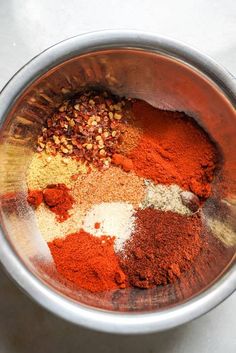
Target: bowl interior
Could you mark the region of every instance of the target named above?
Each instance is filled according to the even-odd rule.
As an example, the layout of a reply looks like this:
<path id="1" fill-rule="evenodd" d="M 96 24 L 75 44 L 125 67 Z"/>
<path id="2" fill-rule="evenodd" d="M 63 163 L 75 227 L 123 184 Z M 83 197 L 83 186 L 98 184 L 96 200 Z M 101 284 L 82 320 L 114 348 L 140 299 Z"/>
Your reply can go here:
<path id="1" fill-rule="evenodd" d="M 1 159 L 1 221 L 5 236 L 20 259 L 33 274 L 53 290 L 82 304 L 112 311 L 150 311 L 174 306 L 189 299 L 210 286 L 232 266 L 235 255 L 236 235 L 236 165 L 235 161 L 236 139 L 236 115 L 232 101 L 220 87 L 195 68 L 178 58 L 159 52 L 149 52 L 138 49 L 123 48 L 97 51 L 74 57 L 56 66 L 31 83 L 12 104 L 2 127 L 0 151 Z M 192 269 L 174 284 L 147 290 L 132 289 L 118 290 L 107 293 L 93 294 L 68 288 L 56 279 L 48 247 L 40 235 L 33 212 L 26 202 L 26 169 L 32 157 L 36 138 L 45 120 L 52 111 L 63 99 L 88 87 L 102 87 L 118 95 L 138 98 L 146 101 L 156 107 L 163 109 L 183 111 L 194 118 L 207 131 L 218 146 L 223 158 L 222 170 L 215 179 L 212 197 L 205 204 L 203 212 L 206 221 L 214 235 L 218 240 L 215 256 L 208 252 L 202 255 Z"/>

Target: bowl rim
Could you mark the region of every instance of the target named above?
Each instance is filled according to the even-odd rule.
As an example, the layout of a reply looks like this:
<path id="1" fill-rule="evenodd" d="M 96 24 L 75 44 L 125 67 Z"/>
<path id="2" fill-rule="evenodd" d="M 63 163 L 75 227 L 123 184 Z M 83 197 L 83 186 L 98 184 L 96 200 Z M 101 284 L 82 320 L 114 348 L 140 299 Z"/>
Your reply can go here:
<path id="1" fill-rule="evenodd" d="M 207 289 L 186 302 L 171 308 L 163 309 L 159 312 L 141 313 L 123 313 L 105 311 L 80 304 L 55 292 L 33 275 L 18 256 L 6 238 L 1 227 L 0 234 L 0 260 L 7 271 L 24 291 L 45 308 L 57 315 L 71 322 L 89 328 L 110 333 L 131 334 L 149 333 L 166 330 L 183 324 L 206 313 L 224 300 L 236 289 L 236 264 L 232 265 L 227 272 L 220 279 Z M 47 49 L 23 66 L 4 87 L 0 95 L 1 102 L 0 109 L 0 127 L 11 108 L 23 91 L 36 79 L 53 67 L 75 56 L 99 50 L 122 48 L 129 48 L 160 52 L 183 60 L 197 69 L 213 81 L 223 90 L 234 106 L 236 102 L 236 80 L 232 75 L 210 58 L 182 42 L 152 33 L 132 30 L 104 30 L 79 35 L 60 42 Z"/>

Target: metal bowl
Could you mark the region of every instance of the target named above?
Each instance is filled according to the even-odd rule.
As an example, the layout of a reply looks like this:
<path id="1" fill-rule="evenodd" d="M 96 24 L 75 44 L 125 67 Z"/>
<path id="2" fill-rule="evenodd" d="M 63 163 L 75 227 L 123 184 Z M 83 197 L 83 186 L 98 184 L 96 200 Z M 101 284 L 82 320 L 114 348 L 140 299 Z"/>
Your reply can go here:
<path id="1" fill-rule="evenodd" d="M 40 304 L 54 313 L 74 323 L 102 331 L 120 333 L 144 333 L 169 329 L 191 320 L 205 313 L 221 302 L 236 289 L 235 247 L 236 241 L 235 229 L 236 181 L 235 155 L 236 145 L 236 114 L 234 109 L 236 100 L 236 81 L 230 74 L 209 58 L 178 42 L 152 34 L 133 31 L 103 31 L 78 36 L 62 42 L 46 50 L 27 64 L 10 80 L 1 93 L 0 116 L 2 125 L 0 150 L 1 162 L 1 210 L 0 259 L 6 269 L 19 285 L 24 290 Z M 224 163 L 222 175 L 228 190 L 207 202 L 203 212 L 207 223 L 211 219 L 212 231 L 224 245 L 221 255 L 213 262 L 206 257 L 202 274 L 190 281 L 188 274 L 179 282 L 175 284 L 148 290 L 129 289 L 96 295 L 82 291 L 74 291 L 65 287 L 57 281 L 49 271 L 42 267 L 42 260 L 46 265 L 50 258 L 50 254 L 46 245 L 40 236 L 33 213 L 26 203 L 24 197 L 27 190 L 25 173 L 33 151 L 36 136 L 47 116 L 66 97 L 89 86 L 94 87 L 103 87 L 117 94 L 139 98 L 147 101 L 154 106 L 164 109 L 184 111 L 195 118 L 209 133 L 218 145 L 224 157 Z M 220 176 L 215 182 L 216 189 L 220 190 Z"/>

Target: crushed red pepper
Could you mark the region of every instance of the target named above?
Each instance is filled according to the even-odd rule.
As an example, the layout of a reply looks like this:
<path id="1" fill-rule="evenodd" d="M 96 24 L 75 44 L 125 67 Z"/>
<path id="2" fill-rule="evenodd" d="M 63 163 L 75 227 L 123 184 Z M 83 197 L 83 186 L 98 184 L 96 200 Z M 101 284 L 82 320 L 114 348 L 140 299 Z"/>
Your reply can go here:
<path id="1" fill-rule="evenodd" d="M 54 114 L 52 117 L 48 118 L 45 125 L 42 129 L 42 133 L 38 138 L 37 151 L 40 152 L 44 150 L 48 153 L 54 155 L 58 152 L 64 156 L 71 156 L 82 162 L 94 165 L 99 168 L 108 168 L 111 163 L 111 159 L 121 141 L 123 126 L 121 123 L 125 121 L 125 107 L 128 101 L 120 98 L 113 95 L 109 95 L 105 92 L 99 94 L 96 92 L 91 91 L 82 94 L 72 99 L 65 101 Z"/>

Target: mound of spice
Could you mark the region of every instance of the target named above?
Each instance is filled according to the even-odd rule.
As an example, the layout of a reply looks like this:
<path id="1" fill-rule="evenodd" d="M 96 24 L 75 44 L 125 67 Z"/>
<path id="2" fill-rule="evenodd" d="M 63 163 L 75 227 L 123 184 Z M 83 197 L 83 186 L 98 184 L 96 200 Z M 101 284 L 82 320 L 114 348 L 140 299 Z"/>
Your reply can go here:
<path id="1" fill-rule="evenodd" d="M 56 218 L 58 222 L 62 222 L 66 220 L 70 217 L 69 211 L 71 210 L 74 203 L 74 199 L 70 194 L 70 189 L 64 184 L 51 184 L 46 187 L 43 191 L 35 190 L 29 190 L 27 200 L 29 204 L 35 208 L 37 208 L 43 201 L 49 208 L 53 212 L 58 216 Z"/>
<path id="2" fill-rule="evenodd" d="M 31 161 L 27 171 L 27 181 L 28 189 L 32 190 L 39 189 L 44 189 L 47 185 L 54 184 L 64 184 L 71 188 L 74 182 L 72 176 L 75 175 L 86 174 L 89 169 L 85 165 L 72 158 L 63 156 L 59 154 L 55 156 L 50 156 L 44 151 L 40 153 L 34 153 Z"/>
<path id="3" fill-rule="evenodd" d="M 114 236 L 114 248 L 116 252 L 121 251 L 125 243 L 130 237 L 134 229 L 135 223 L 134 211 L 133 206 L 126 202 L 113 202 L 109 203 L 104 203 L 98 204 L 93 206 L 86 215 L 83 224 L 83 229 L 93 235 L 100 237 L 104 235 L 110 236 Z M 99 223 L 99 227 L 97 226 Z"/>
<path id="4" fill-rule="evenodd" d="M 45 203 L 50 209 L 53 212 L 57 215 L 57 221 L 62 222 L 69 218 L 70 215 L 69 212 L 72 208 L 74 201 L 73 197 L 70 195 L 69 190 L 65 184 L 51 184 L 53 185 L 48 185 L 43 191 L 43 196 Z"/>
<path id="5" fill-rule="evenodd" d="M 145 180 L 146 189 L 145 196 L 142 202 L 141 208 L 145 208 L 152 207 L 164 211 L 171 211 L 185 215 L 191 215 L 191 213 L 196 212 L 199 208 L 199 200 L 197 196 L 188 191 L 183 191 L 179 186 L 174 184 L 168 185 L 158 184 L 156 185 L 149 180 Z"/>
<path id="6" fill-rule="evenodd" d="M 202 234 L 202 221 L 198 214 L 191 216 L 185 216 L 175 213 L 169 211 L 165 212 L 150 208 L 136 211 L 136 228 L 131 238 L 126 244 L 123 251 L 120 255 L 120 259 L 121 267 L 128 277 L 128 281 L 131 286 L 142 288 L 151 288 L 157 285 L 163 285 L 174 282 L 185 271 L 190 269 L 200 252 L 203 245 Z"/>
<path id="7" fill-rule="evenodd" d="M 37 208 L 43 201 L 43 194 L 41 190 L 29 190 L 27 200 L 28 203 L 35 208 Z"/>
<path id="8" fill-rule="evenodd" d="M 38 143 L 37 152 L 45 151 L 52 155 L 59 153 L 65 156 L 71 156 L 82 162 L 90 163 L 99 168 L 106 168 L 110 165 L 112 156 L 115 152 L 121 142 L 121 138 L 123 127 L 122 123 L 125 119 L 125 108 L 127 101 L 112 95 L 108 96 L 107 92 L 99 93 L 91 91 L 80 95 L 70 100 L 66 100 L 59 108 L 52 117 L 48 118 L 45 125 L 42 129 L 42 133 L 38 138 Z"/>
<path id="9" fill-rule="evenodd" d="M 210 196 L 211 190 L 211 185 L 217 166 L 219 153 L 207 134 L 194 120 L 183 113 L 159 110 L 142 101 L 136 101 L 133 105 L 132 110 L 136 120 L 136 124 L 142 127 L 143 132 L 136 147 L 125 156 L 116 155 L 113 162 L 122 166 L 125 170 L 132 168 L 137 175 L 150 179 L 157 184 L 160 183 L 169 185 L 176 184 L 186 190 L 190 191 L 204 199 Z"/>
<path id="10" fill-rule="evenodd" d="M 89 91 L 67 100 L 46 121 L 38 140 L 37 150 L 30 166 L 27 176 L 29 190 L 28 201 L 34 208 L 40 229 L 50 248 L 58 273 L 79 288 L 95 293 L 126 287 L 150 288 L 175 282 L 184 274 L 191 270 L 204 249 L 207 242 L 204 237 L 203 223 L 199 209 L 211 193 L 211 185 L 219 164 L 219 152 L 207 134 L 194 120 L 183 113 L 159 110 L 142 101 L 124 99 L 102 92 Z"/>
<path id="11" fill-rule="evenodd" d="M 81 230 L 80 232 L 69 235 L 64 239 L 56 239 L 48 244 L 57 269 L 60 274 L 80 288 L 93 292 L 101 292 L 126 287 L 126 276 L 120 267 L 118 259 L 114 252 L 113 244 L 115 239 L 106 236 L 99 238 L 93 236 Z"/>
<path id="12" fill-rule="evenodd" d="M 143 178 L 139 177 L 132 172 L 128 173 L 121 169 L 112 165 L 109 169 L 100 171 L 96 170 L 92 170 L 89 174 L 81 174 L 77 175 L 72 192 L 73 197 L 80 205 L 81 209 L 89 210 L 94 204 L 98 204 L 106 202 L 127 202 L 131 204 L 135 207 L 139 206 L 145 195 L 145 187 Z"/>
<path id="13" fill-rule="evenodd" d="M 65 238 L 66 235 L 78 232 L 82 227 L 84 216 L 84 214 L 75 202 L 74 206 L 73 204 L 73 209 L 69 211 L 70 217 L 62 222 L 58 222 L 57 215 L 51 211 L 49 207 L 42 203 L 39 207 L 34 210 L 35 215 L 35 219 L 41 234 L 45 242 L 50 242 L 57 238 Z"/>

